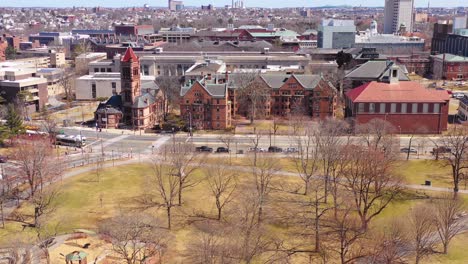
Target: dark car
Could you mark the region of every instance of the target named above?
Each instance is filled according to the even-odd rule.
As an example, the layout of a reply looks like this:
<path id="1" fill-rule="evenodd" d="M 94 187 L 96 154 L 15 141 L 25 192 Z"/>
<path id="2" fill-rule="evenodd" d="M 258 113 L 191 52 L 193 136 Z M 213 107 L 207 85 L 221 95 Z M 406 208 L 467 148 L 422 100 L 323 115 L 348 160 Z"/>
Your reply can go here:
<path id="1" fill-rule="evenodd" d="M 448 153 L 451 153 L 451 149 L 447 147 L 441 146 L 442 147 L 434 148 L 433 149 L 430 153 L 433 155 Z"/>
<path id="2" fill-rule="evenodd" d="M 278 153 L 282 152 L 282 148 L 280 148 L 275 146 L 271 146 L 268 148 L 268 152 L 277 153 Z"/>
<path id="3" fill-rule="evenodd" d="M 0 163 L 6 163 L 7 162 L 7 158 L 4 156 L 0 156 Z"/>
<path id="4" fill-rule="evenodd" d="M 218 147 L 216 151 L 216 153 L 229 153 L 229 149 L 225 147 Z"/>
<path id="5" fill-rule="evenodd" d="M 206 146 L 199 146 L 201 147 L 196 147 L 195 151 L 196 150 L 198 152 L 213 152 L 213 148 Z"/>

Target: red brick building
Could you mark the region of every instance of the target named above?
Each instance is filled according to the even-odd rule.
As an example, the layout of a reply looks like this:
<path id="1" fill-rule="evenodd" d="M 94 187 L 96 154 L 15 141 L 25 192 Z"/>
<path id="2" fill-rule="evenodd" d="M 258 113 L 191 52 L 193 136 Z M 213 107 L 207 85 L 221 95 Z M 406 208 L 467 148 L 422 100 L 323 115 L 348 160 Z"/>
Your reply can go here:
<path id="1" fill-rule="evenodd" d="M 110 123 L 116 128 L 121 120 L 125 125 L 137 130 L 150 128 L 162 121 L 164 112 L 165 104 L 163 97 L 162 90 L 154 86 L 146 87 L 142 87 L 140 76 L 140 63 L 139 59 L 135 54 L 132 48 L 128 47 L 120 62 L 121 80 L 121 85 L 120 104 L 101 104 L 95 113 L 97 122 L 100 127 L 109 127 Z"/>
<path id="2" fill-rule="evenodd" d="M 0 62 L 6 60 L 6 50 L 8 46 L 8 43 L 0 37 Z"/>
<path id="3" fill-rule="evenodd" d="M 256 108 L 256 113 L 266 118 L 273 116 L 286 118 L 292 115 L 305 115 L 313 118 L 322 119 L 335 116 L 336 112 L 337 94 L 335 87 L 318 75 L 296 75 L 274 74 L 262 74 L 257 77 L 255 85 L 262 85 L 260 90 L 265 91 Z M 239 101 L 236 94 L 239 87 L 237 83 L 243 76 L 230 76 L 220 77 L 213 78 L 207 77 L 181 89 L 181 100 L 180 105 L 181 115 L 188 124 L 192 123 L 192 127 L 199 129 L 224 129 L 230 127 L 234 116 L 239 115 L 249 117 L 251 110 L 251 104 L 248 99 Z"/>
<path id="4" fill-rule="evenodd" d="M 449 100 L 449 96 L 446 91 L 430 90 L 422 86 L 418 82 L 406 81 L 398 81 L 398 73 L 392 73 L 389 83 L 379 82 L 374 81 L 360 86 L 346 93 L 346 117 L 352 118 L 355 125 L 364 124 L 373 119 L 382 119 L 391 123 L 399 133 L 424 133 L 435 134 L 447 130 Z"/>
<path id="5" fill-rule="evenodd" d="M 448 54 L 441 54 L 432 56 L 432 67 L 433 79 L 456 80 L 468 80 L 468 57 L 459 56 L 446 53 Z"/>
<path id="6" fill-rule="evenodd" d="M 270 98 L 266 103 L 265 107 L 269 109 L 269 115 L 276 116 L 287 117 L 292 114 L 301 114 L 316 118 L 323 119 L 329 117 L 334 117 L 336 112 L 337 94 L 336 88 L 329 82 L 325 81 L 323 77 L 319 75 L 272 75 L 266 74 L 260 76 L 261 80 L 271 89 Z"/>
<path id="7" fill-rule="evenodd" d="M 227 84 L 222 84 L 210 83 L 210 80 L 203 79 L 199 81 L 196 81 L 192 86 L 182 87 L 180 105 L 181 116 L 186 122 L 190 126 L 194 128 L 207 130 L 214 129 L 225 129 L 231 127 L 232 123 L 231 108 L 231 102 L 228 97 L 228 93 Z"/>

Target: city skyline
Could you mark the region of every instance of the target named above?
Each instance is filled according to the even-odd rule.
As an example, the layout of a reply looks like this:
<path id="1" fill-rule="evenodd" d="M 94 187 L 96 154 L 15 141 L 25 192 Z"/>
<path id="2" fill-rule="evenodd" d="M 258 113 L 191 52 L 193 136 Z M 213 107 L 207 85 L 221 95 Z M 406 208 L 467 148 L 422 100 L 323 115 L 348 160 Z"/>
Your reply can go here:
<path id="1" fill-rule="evenodd" d="M 118 2 L 111 0 L 87 1 L 86 4 L 79 0 L 62 1 L 56 0 L 47 0 L 41 1 L 41 5 L 38 5 L 38 2 L 34 0 L 4 0 L 1 6 L 4 7 L 69 7 L 78 6 L 91 7 L 95 6 L 110 7 L 118 7 L 141 6 L 148 3 L 150 6 L 163 7 L 167 7 L 167 0 L 148 1 L 142 0 L 129 0 L 122 2 Z M 331 5 L 342 5 L 361 6 L 363 2 L 356 0 L 345 1 L 341 0 L 320 0 L 311 2 L 307 0 L 298 0 L 288 1 L 288 4 L 283 4 L 286 2 L 279 0 L 259 0 L 255 1 L 249 0 L 244 0 L 245 7 L 271 7 L 275 8 L 288 7 L 317 7 Z M 228 0 L 217 1 L 213 0 L 185 0 L 184 3 L 187 6 L 199 6 L 209 4 L 213 4 L 217 6 L 231 5 L 232 1 Z M 463 0 L 449 0 L 445 1 L 439 0 L 437 1 L 433 0 L 429 2 L 431 7 L 456 7 L 463 6 Z M 371 0 L 366 2 L 366 6 L 373 7 L 384 7 L 385 1 L 383 0 Z M 415 7 L 427 7 L 428 1 L 426 0 L 415 0 Z"/>

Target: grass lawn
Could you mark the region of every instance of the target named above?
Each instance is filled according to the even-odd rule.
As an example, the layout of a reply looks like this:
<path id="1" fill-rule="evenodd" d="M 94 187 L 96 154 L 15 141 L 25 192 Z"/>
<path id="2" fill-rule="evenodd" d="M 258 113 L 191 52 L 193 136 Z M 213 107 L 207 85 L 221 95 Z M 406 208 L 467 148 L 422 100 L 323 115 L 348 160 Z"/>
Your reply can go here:
<path id="1" fill-rule="evenodd" d="M 133 164 L 102 169 L 98 182 L 94 171 L 67 179 L 60 183 L 62 191 L 57 201 L 57 208 L 50 217 L 47 224 L 52 226 L 59 222 L 60 233 L 68 233 L 76 229 L 96 230 L 100 221 L 122 212 L 130 212 L 137 207 L 136 197 L 148 191 L 148 180 L 152 172 L 148 164 Z M 192 188 L 185 190 L 183 198 L 183 206 L 174 208 L 173 217 L 173 223 L 174 229 L 170 232 L 174 235 L 173 248 L 170 252 L 171 263 L 183 263 L 182 257 L 188 242 L 193 240 L 196 227 L 193 223 L 201 219 L 214 217 L 216 212 L 214 200 L 210 195 L 208 185 L 205 181 L 201 181 L 204 177 L 203 170 L 196 170 L 193 179 L 200 182 Z M 408 191 L 386 209 L 372 222 L 371 227 L 383 228 L 388 220 L 394 217 L 404 217 L 411 207 L 435 193 Z M 468 242 L 468 235 L 463 235 L 456 238 L 451 247 L 450 254 L 446 256 L 433 256 L 422 263 L 465 263 L 468 256 L 464 249 L 464 245 Z M 413 174 L 419 175 L 423 171 L 433 174 L 438 173 L 443 176 L 446 170 L 438 166 L 432 161 L 411 161 L 402 163 L 398 170 L 413 180 Z M 20 223 L 8 221 L 4 230 L 0 228 L 0 243 L 7 244 L 15 237 L 20 236 L 26 240 L 34 240 L 34 232 L 29 228 L 22 232 Z M 291 191 L 303 185 L 298 177 L 278 176 L 273 183 L 273 188 Z M 286 227 L 278 224 L 268 226 L 270 232 L 297 242 L 298 238 Z M 247 173 L 239 171 L 239 181 L 238 192 L 244 191 L 252 185 L 252 180 Z M 271 194 L 276 202 L 295 194 L 273 190 Z M 145 212 L 158 216 L 164 224 L 166 224 L 165 210 L 149 209 Z M 293 169 L 291 160 L 286 159 L 278 159 L 283 171 Z M 238 209 L 238 200 L 241 195 L 235 195 L 236 199 L 225 209 L 234 214 Z M 248 159 L 233 159 L 233 164 L 248 166 Z M 31 208 L 25 203 L 19 210 L 27 211 L 32 214 Z M 282 207 L 278 210 L 288 211 L 288 207 Z M 208 162 L 216 162 L 213 158 Z M 295 195 L 296 199 L 303 197 Z M 227 164 L 229 159 L 224 159 Z"/>
<path id="2" fill-rule="evenodd" d="M 430 180 L 433 186 L 438 187 L 452 187 L 452 184 L 450 168 L 442 166 L 442 162 L 433 160 L 411 160 L 407 161 L 400 161 L 396 168 L 396 173 L 402 176 L 405 181 L 410 184 L 424 184 L 425 180 Z M 464 186 L 462 183 L 460 188 L 464 190 Z"/>

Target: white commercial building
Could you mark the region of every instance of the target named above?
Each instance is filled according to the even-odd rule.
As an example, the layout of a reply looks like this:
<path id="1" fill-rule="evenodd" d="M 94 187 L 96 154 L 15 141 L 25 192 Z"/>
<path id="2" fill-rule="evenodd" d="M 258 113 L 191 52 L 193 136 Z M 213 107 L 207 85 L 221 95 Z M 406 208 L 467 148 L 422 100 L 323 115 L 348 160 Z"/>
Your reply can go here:
<path id="1" fill-rule="evenodd" d="M 94 100 L 102 98 L 108 98 L 114 95 L 117 95 L 121 93 L 121 78 L 119 72 L 99 72 L 92 75 L 85 75 L 80 77 L 76 79 L 75 85 L 76 89 L 76 100 Z M 155 78 L 154 76 L 141 76 L 142 89 L 144 85 L 149 83 L 154 84 Z"/>
<path id="2" fill-rule="evenodd" d="M 384 23 L 384 34 L 390 34 L 395 33 L 399 31 L 401 26 L 404 25 L 406 29 L 406 31 L 411 32 L 413 31 L 413 12 L 414 0 L 385 0 Z"/>

